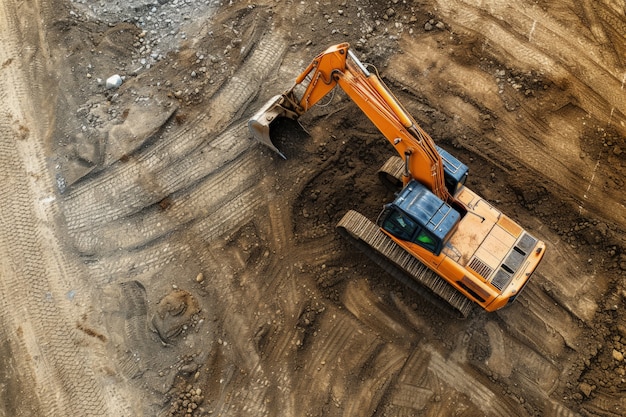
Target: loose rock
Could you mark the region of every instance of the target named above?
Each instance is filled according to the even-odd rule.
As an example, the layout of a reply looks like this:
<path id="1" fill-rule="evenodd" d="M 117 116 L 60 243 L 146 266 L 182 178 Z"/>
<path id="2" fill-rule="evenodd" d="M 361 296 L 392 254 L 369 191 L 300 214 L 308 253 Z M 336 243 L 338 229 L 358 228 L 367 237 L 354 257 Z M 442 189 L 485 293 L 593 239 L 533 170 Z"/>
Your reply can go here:
<path id="1" fill-rule="evenodd" d="M 579 385 L 579 387 L 580 391 L 588 398 L 593 390 L 593 387 L 590 385 L 584 382 Z"/>
<path id="2" fill-rule="evenodd" d="M 116 74 L 106 79 L 106 84 L 105 84 L 107 89 L 113 89 L 117 88 L 121 86 L 123 81 L 120 75 Z"/>

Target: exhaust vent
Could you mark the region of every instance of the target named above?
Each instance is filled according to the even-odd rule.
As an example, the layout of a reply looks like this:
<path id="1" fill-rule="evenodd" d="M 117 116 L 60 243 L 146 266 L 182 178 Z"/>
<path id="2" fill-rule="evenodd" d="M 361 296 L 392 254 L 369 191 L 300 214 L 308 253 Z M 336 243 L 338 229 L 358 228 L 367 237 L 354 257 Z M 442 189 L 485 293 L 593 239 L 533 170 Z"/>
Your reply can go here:
<path id="1" fill-rule="evenodd" d="M 537 241 L 534 237 L 526 233 L 525 232 L 518 242 L 516 246 L 524 255 L 528 254 L 530 250 L 534 247 Z"/>
<path id="2" fill-rule="evenodd" d="M 500 269 L 496 274 L 491 282 L 491 284 L 499 290 L 502 291 L 502 289 L 506 287 L 509 283 L 512 277 L 512 275 L 508 273 L 503 269 Z"/>
<path id="3" fill-rule="evenodd" d="M 492 274 L 493 270 L 493 269 L 483 262 L 483 261 L 476 257 L 474 257 L 470 262 L 468 266 L 468 267 L 472 269 L 481 276 L 485 278 L 487 278 Z"/>

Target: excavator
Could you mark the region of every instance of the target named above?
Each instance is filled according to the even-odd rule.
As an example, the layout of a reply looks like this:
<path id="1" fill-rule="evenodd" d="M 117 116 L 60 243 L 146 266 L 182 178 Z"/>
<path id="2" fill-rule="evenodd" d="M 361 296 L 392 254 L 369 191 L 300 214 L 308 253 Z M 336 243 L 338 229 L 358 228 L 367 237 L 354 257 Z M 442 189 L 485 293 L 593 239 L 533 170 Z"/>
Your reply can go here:
<path id="1" fill-rule="evenodd" d="M 399 186 L 394 200 L 385 205 L 375 222 L 353 210 L 348 211 L 337 225 L 338 231 L 393 276 L 420 293 L 432 292 L 440 302 L 453 308 L 463 317 L 469 315 L 477 304 L 489 313 L 513 303 L 529 280 L 545 253 L 545 244 L 467 187 L 468 167 L 444 149 L 440 148 L 405 109 L 382 80 L 357 58 L 347 42 L 330 47 L 316 57 L 296 79 L 292 88 L 272 98 L 248 120 L 251 136 L 285 158 L 272 140 L 270 125 L 281 117 L 296 120 L 337 86 L 361 109 L 397 152 L 380 168 L 379 175 L 385 183 Z"/>

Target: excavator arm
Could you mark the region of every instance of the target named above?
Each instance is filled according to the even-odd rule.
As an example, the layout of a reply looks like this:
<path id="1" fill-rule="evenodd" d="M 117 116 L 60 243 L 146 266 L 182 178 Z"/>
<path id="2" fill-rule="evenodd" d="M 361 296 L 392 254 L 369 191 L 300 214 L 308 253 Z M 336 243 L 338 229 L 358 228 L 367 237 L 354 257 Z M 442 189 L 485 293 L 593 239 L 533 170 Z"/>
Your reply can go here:
<path id="1" fill-rule="evenodd" d="M 293 87 L 281 95 L 274 97 L 249 120 L 249 128 L 254 137 L 284 157 L 271 140 L 270 126 L 278 117 L 298 118 L 338 86 L 351 98 L 387 139 L 405 162 L 403 181 L 405 185 L 413 178 L 428 187 L 433 193 L 443 200 L 451 203 L 453 199 L 445 186 L 443 164 L 441 157 L 432 139 L 405 110 L 399 102 L 377 75 L 370 73 L 349 48 L 349 44 L 343 43 L 331 47 L 316 57 L 311 63 L 297 78 Z"/>

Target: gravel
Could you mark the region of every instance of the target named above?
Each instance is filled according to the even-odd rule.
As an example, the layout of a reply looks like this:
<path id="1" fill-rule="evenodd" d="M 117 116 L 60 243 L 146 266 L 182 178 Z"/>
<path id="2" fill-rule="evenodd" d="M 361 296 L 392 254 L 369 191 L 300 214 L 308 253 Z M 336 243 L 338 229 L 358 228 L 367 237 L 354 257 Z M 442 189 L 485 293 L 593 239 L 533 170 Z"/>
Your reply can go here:
<path id="1" fill-rule="evenodd" d="M 134 24 L 143 30 L 139 40 L 141 44 L 138 48 L 138 56 L 135 57 L 137 66 L 147 69 L 156 62 L 164 58 L 167 53 L 177 49 L 182 41 L 187 40 L 187 34 L 184 29 L 185 25 L 190 23 L 194 15 L 207 16 L 219 8 L 220 0 L 131 0 L 125 1 L 117 0 L 113 1 L 95 0 L 70 0 L 76 10 L 70 12 L 73 18 L 81 17 L 106 23 L 112 26 L 121 22 L 126 22 Z"/>

